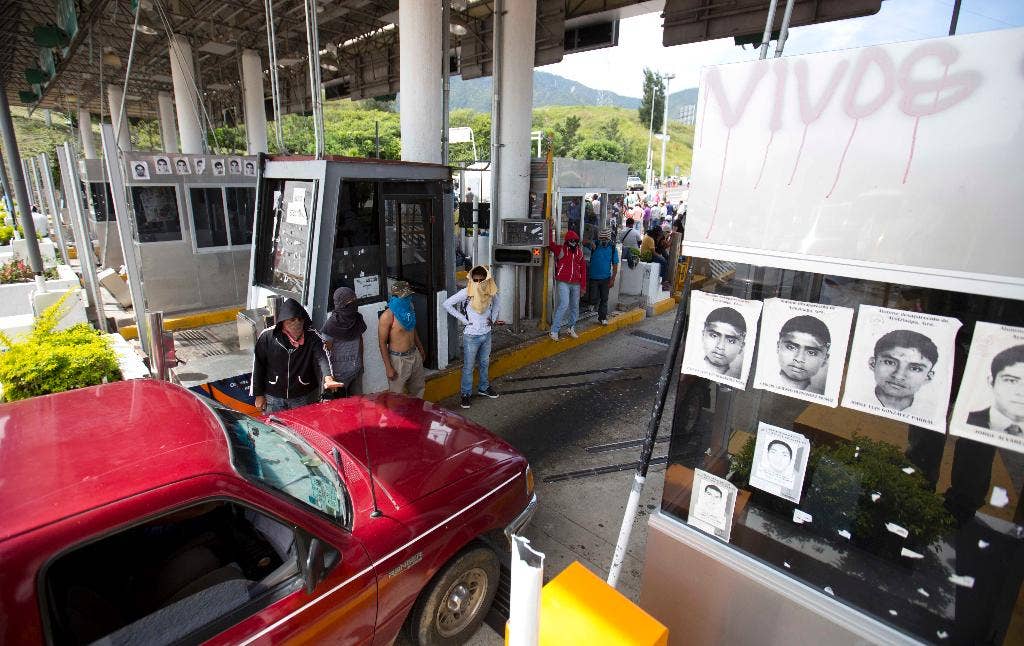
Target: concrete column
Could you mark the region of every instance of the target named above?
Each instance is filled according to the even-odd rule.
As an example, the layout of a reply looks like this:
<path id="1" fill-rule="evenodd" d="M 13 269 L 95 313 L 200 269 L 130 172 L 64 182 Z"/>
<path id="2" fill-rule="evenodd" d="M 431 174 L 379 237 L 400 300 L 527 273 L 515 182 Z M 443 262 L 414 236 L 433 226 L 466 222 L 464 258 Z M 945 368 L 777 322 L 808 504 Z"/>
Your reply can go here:
<path id="1" fill-rule="evenodd" d="M 175 153 L 179 152 L 178 141 L 178 132 L 175 117 L 175 108 L 171 95 L 167 92 L 162 91 L 158 93 L 158 104 L 160 128 L 164 151 L 170 153 Z"/>
<path id="2" fill-rule="evenodd" d="M 498 170 L 499 194 L 491 201 L 496 204 L 498 219 L 527 218 L 529 206 L 529 181 L 532 144 L 531 133 L 534 58 L 536 29 L 536 2 L 506 2 L 501 42 L 500 141 L 502 145 Z M 500 287 L 499 302 L 501 316 L 508 321 L 513 320 L 514 309 L 518 300 L 514 292 L 515 266 L 499 266 L 497 281 Z M 492 231 L 490 236 L 499 236 L 501 231 Z M 500 237 L 494 237 L 495 244 L 500 243 Z"/>
<path id="3" fill-rule="evenodd" d="M 82 153 L 86 159 L 98 159 L 95 143 L 95 141 L 91 126 L 91 115 L 89 111 L 85 109 L 78 109 L 78 127 Z"/>
<path id="4" fill-rule="evenodd" d="M 30 201 L 17 142 L 15 137 L 12 119 L 3 79 L 0 77 L 0 140 L 10 168 L 10 180 L 17 201 L 18 213 L 26 239 L 29 264 L 35 276 L 37 287 L 44 292 L 43 266 L 34 224 L 31 214 Z"/>
<path id="5" fill-rule="evenodd" d="M 192 49 L 185 38 L 176 34 L 171 36 L 169 44 L 169 54 L 174 92 L 174 99 L 181 142 L 181 152 L 188 154 L 201 154 L 205 152 L 205 148 L 199 112 L 200 106 L 196 90 Z"/>
<path id="6" fill-rule="evenodd" d="M 441 65 L 442 27 L 437 0 L 405 0 L 399 3 L 399 16 L 401 103 L 400 117 L 402 150 L 402 159 L 407 161 L 440 163 L 442 159 L 442 102 Z"/>
<path id="7" fill-rule="evenodd" d="M 244 93 L 245 122 L 248 150 L 248 154 L 253 155 L 261 152 L 268 153 L 267 127 L 264 97 L 263 72 L 259 52 L 247 49 L 242 52 L 242 81 Z"/>
<path id="8" fill-rule="evenodd" d="M 112 83 L 108 83 L 107 88 L 109 111 L 111 118 L 111 123 L 114 128 L 118 148 L 123 151 L 128 151 L 132 150 L 127 117 L 122 122 L 120 113 L 123 96 L 123 86 Z"/>

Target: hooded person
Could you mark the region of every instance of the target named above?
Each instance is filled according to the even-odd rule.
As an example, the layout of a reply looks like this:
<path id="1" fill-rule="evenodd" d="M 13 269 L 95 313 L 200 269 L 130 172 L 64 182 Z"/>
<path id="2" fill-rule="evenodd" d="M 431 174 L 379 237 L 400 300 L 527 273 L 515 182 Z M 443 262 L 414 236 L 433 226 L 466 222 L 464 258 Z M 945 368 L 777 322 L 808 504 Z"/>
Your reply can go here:
<path id="1" fill-rule="evenodd" d="M 559 341 L 558 333 L 567 310 L 569 314 L 568 327 L 568 335 L 573 338 L 578 338 L 575 328 L 579 312 L 579 302 L 581 289 L 587 284 L 587 271 L 579 236 L 574 230 L 568 230 L 564 237 L 564 244 L 559 244 L 554 241 L 554 232 L 547 248 L 553 253 L 556 261 L 555 282 L 558 298 L 558 303 L 554 315 L 550 335 L 553 340 Z"/>
<path id="2" fill-rule="evenodd" d="M 614 285 L 617 275 L 620 260 L 617 247 L 612 240 L 612 231 L 609 227 L 599 231 L 597 243 L 591 242 L 587 243 L 591 250 L 589 269 L 588 299 L 591 304 L 598 301 L 598 318 L 601 325 L 608 325 L 608 309 L 609 291 Z"/>
<path id="3" fill-rule="evenodd" d="M 343 384 L 343 388 L 336 391 L 340 396 L 346 396 L 352 393 L 352 386 L 363 370 L 363 341 L 362 336 L 367 327 L 356 305 L 357 298 L 355 293 L 351 288 L 342 286 L 336 289 L 333 295 L 334 308 L 324 325 L 323 332 L 330 356 L 334 379 Z"/>
<path id="4" fill-rule="evenodd" d="M 446 311 L 464 325 L 463 334 L 463 362 L 461 386 L 461 408 L 469 408 L 473 390 L 473 373 L 476 366 L 479 371 L 479 383 L 477 394 L 490 398 L 497 398 L 498 394 L 491 385 L 489 379 L 489 364 L 492 335 L 492 325 L 502 325 L 498 311 L 498 302 L 495 298 L 499 290 L 488 268 L 483 266 L 476 266 L 469 272 L 467 287 L 459 291 L 445 301 L 443 305 Z"/>
<path id="5" fill-rule="evenodd" d="M 400 394 L 405 393 L 422 398 L 425 390 L 425 377 L 423 364 L 425 359 L 425 351 L 416 331 L 416 312 L 411 298 L 413 291 L 407 281 L 394 281 L 387 307 L 378 318 L 378 337 L 379 347 L 388 382 L 389 391 Z"/>
<path id="6" fill-rule="evenodd" d="M 270 413 L 280 410 L 295 408 L 320 401 L 321 387 L 331 390 L 343 387 L 333 377 L 330 361 L 324 339 L 314 327 L 306 310 L 294 299 L 286 298 L 278 309 L 275 318 L 275 325 L 262 331 L 255 344 L 250 393 L 255 397 L 255 407 L 263 412 Z"/>

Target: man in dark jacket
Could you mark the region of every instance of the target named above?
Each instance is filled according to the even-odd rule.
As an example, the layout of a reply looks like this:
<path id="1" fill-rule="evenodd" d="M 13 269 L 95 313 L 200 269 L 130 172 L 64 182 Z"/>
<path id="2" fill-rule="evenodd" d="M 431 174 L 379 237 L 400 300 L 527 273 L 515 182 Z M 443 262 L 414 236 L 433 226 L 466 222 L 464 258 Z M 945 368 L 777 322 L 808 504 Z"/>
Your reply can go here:
<path id="1" fill-rule="evenodd" d="M 294 408 L 317 402 L 320 397 L 320 379 L 326 389 L 336 389 L 344 386 L 333 378 L 329 358 L 324 339 L 314 327 L 305 309 L 294 299 L 286 298 L 276 313 L 274 327 L 263 330 L 255 343 L 251 387 L 251 393 L 255 398 L 255 408 L 267 413 Z"/>

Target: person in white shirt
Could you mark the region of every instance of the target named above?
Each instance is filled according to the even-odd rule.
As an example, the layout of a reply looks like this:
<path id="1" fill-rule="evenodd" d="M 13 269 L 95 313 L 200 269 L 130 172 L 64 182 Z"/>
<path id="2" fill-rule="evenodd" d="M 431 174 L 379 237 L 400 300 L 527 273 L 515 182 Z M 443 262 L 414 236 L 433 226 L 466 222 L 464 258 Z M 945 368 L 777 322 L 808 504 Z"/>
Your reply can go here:
<path id="1" fill-rule="evenodd" d="M 473 390 L 473 374 L 475 366 L 479 368 L 479 382 L 477 394 L 490 398 L 497 398 L 499 395 L 489 383 L 489 367 L 492 325 L 504 325 L 499 317 L 496 296 L 499 290 L 487 267 L 477 265 L 470 271 L 467 287 L 459 291 L 445 301 L 443 305 L 446 311 L 464 325 L 463 336 L 463 365 L 460 391 L 462 408 L 469 408 Z"/>

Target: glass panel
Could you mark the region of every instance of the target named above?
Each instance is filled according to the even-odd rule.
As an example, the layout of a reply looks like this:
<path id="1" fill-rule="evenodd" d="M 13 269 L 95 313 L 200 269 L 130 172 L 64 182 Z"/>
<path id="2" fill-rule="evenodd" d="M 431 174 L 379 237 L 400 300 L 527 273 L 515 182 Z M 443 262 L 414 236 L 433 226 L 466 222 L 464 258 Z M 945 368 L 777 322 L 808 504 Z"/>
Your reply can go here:
<path id="1" fill-rule="evenodd" d="M 94 211 L 94 215 L 97 222 L 116 221 L 116 214 L 112 205 L 113 200 L 109 183 L 101 182 L 89 182 L 89 191 Z"/>
<path id="2" fill-rule="evenodd" d="M 429 203 L 417 202 L 402 202 L 400 206 L 400 222 L 402 277 L 413 284 L 425 288 L 429 286 L 429 252 L 427 223 L 429 219 Z"/>
<path id="3" fill-rule="evenodd" d="M 137 186 L 131 188 L 135 219 L 136 219 L 138 239 L 140 243 L 182 240 L 181 226 L 178 209 L 177 192 L 174 186 Z"/>
<path id="4" fill-rule="evenodd" d="M 616 240 L 620 239 L 617 236 L 618 232 L 625 222 L 626 214 L 625 195 L 620 193 L 616 193 L 607 195 L 607 203 L 606 214 L 608 226 L 612 227 L 616 234 Z"/>
<path id="5" fill-rule="evenodd" d="M 331 295 L 337 287 L 346 286 L 355 290 L 358 298 L 366 302 L 380 297 L 386 285 L 381 276 L 381 253 L 377 188 L 377 182 L 343 180 L 338 205 L 333 255 L 332 260 Z"/>
<path id="6" fill-rule="evenodd" d="M 255 205 L 256 189 L 252 187 L 225 187 L 225 192 L 230 243 L 235 246 L 250 245 L 252 240 L 253 224 L 255 213 Z"/>
<path id="7" fill-rule="evenodd" d="M 583 232 L 581 237 L 584 241 L 595 240 L 597 236 L 598 231 L 601 220 L 601 199 L 599 194 L 588 194 L 583 197 L 584 223 Z"/>
<path id="8" fill-rule="evenodd" d="M 1024 569 L 1024 533 L 1021 529 L 1024 452 L 1024 396 L 1020 387 L 1004 388 L 1000 378 L 1024 384 L 1024 302 L 815 274 L 695 259 L 693 273 L 709 277 L 708 294 L 692 293 L 683 368 L 695 372 L 680 377 L 662 504 L 663 510 L 795 578 L 927 642 L 1004 643 L 1011 623 L 1024 609 L 1019 597 Z"/>
<path id="9" fill-rule="evenodd" d="M 197 247 L 201 248 L 226 246 L 228 242 L 224 213 L 222 192 L 220 188 L 190 188 L 193 222 Z"/>
<path id="10" fill-rule="evenodd" d="M 313 199 L 316 189 L 315 181 L 278 180 L 266 180 L 265 217 L 261 218 L 261 229 L 258 244 L 259 273 L 261 284 L 291 293 L 301 298 L 304 292 L 309 261 L 308 249 L 312 231 L 313 215 Z"/>
<path id="11" fill-rule="evenodd" d="M 564 239 L 564 234 L 571 229 L 580 235 L 581 219 L 581 197 L 562 197 L 561 202 L 559 229 L 560 239 Z"/>

